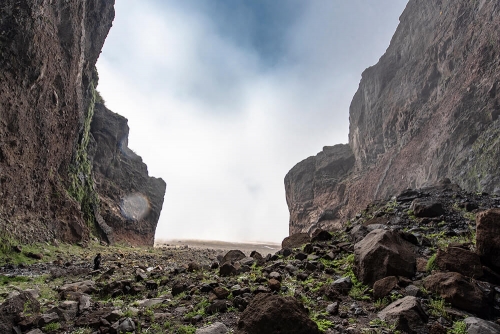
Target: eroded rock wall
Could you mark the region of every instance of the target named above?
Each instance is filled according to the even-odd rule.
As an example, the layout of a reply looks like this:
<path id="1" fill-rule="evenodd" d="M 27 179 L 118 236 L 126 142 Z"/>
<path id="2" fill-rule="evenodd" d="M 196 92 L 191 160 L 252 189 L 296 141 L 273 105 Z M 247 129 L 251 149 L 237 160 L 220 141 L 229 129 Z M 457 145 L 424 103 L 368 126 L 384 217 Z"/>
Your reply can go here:
<path id="1" fill-rule="evenodd" d="M 292 169 L 285 180 L 290 217 L 290 233 L 306 231 L 319 222 L 319 217 L 329 210 L 334 210 L 335 214 L 328 225 L 332 226 L 346 220 L 373 200 L 385 199 L 408 187 L 419 188 L 447 177 L 468 191 L 500 192 L 500 40 L 498 36 L 500 29 L 500 4 L 496 1 L 424 1 L 410 0 L 400 19 L 400 23 L 386 52 L 376 64 L 363 72 L 361 82 L 350 106 L 350 123 L 349 144 L 354 156 L 353 168 L 332 187 L 318 187 L 314 181 L 310 186 L 314 189 L 291 195 L 303 179 L 316 180 L 318 172 L 309 167 L 311 158 L 304 160 Z M 307 169 L 312 175 L 297 175 L 294 170 Z"/>
<path id="2" fill-rule="evenodd" d="M 109 242 L 137 245 L 153 245 L 155 232 L 162 207 L 166 188 L 166 183 L 160 178 L 149 177 L 147 166 L 137 154 L 128 148 L 128 141 L 129 129 L 127 119 L 109 110 L 102 103 L 96 103 L 91 128 L 91 133 L 96 142 L 93 151 L 93 168 L 99 200 L 100 214 L 106 225 L 112 229 L 105 233 Z"/>
<path id="3" fill-rule="evenodd" d="M 96 80 L 94 69 L 95 64 L 114 17 L 114 0 L 71 0 L 67 1 L 31 0 L 3 0 L 0 5 L 0 219 L 3 231 L 25 241 L 44 240 L 55 238 L 71 241 L 76 241 L 88 238 L 89 232 L 78 202 L 68 192 L 68 171 L 75 155 L 75 149 L 81 137 L 92 93 L 89 85 Z"/>
<path id="4" fill-rule="evenodd" d="M 109 134 L 117 133 L 125 138 L 124 151 L 128 129 L 126 120 L 108 111 L 98 102 L 99 96 L 95 89 L 99 80 L 95 65 L 114 18 L 114 0 L 3 0 L 0 4 L 0 240 L 17 239 L 22 242 L 45 241 L 56 238 L 68 242 L 87 241 L 93 232 L 100 232 L 107 241 L 128 241 L 136 245 L 152 245 L 165 191 L 165 182 L 148 177 L 147 167 L 136 154 L 120 155 L 117 151 L 118 144 L 110 139 Z M 139 202 L 123 200 L 127 194 L 142 194 L 148 209 L 141 210 Z M 94 117 L 97 130 L 91 133 L 91 123 Z"/>

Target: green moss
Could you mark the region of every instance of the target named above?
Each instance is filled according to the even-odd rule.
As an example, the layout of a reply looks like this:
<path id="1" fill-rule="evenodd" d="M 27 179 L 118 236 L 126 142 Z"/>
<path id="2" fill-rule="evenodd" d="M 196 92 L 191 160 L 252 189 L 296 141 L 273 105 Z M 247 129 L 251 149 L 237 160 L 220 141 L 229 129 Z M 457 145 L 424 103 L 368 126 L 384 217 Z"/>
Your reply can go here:
<path id="1" fill-rule="evenodd" d="M 68 192 L 80 205 L 85 220 L 92 233 L 96 235 L 96 228 L 93 207 L 98 205 L 98 196 L 94 189 L 94 183 L 92 175 L 92 166 L 88 156 L 88 148 L 91 136 L 90 131 L 91 124 L 94 113 L 95 104 L 98 99 L 98 94 L 94 87 L 94 83 L 91 83 L 89 88 L 90 92 L 90 101 L 85 115 L 83 127 L 79 143 L 77 145 L 74 158 L 68 172 L 70 181 Z"/>

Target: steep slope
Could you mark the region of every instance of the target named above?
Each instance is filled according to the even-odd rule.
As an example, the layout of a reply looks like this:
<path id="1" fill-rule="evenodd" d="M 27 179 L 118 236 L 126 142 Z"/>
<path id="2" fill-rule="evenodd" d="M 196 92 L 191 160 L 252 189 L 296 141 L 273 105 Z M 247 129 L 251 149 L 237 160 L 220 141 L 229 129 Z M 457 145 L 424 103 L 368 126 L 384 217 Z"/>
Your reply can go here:
<path id="1" fill-rule="evenodd" d="M 318 165 L 334 162 L 346 154 L 334 155 L 326 163 L 321 156 L 311 157 L 296 165 L 286 176 L 285 185 L 290 216 L 290 233 L 309 230 L 313 227 L 331 227 L 346 219 L 373 200 L 387 198 L 408 187 L 418 188 L 447 177 L 468 191 L 500 192 L 500 145 L 500 70 L 500 42 L 497 34 L 500 29 L 500 5 L 495 1 L 437 1 L 427 2 L 410 0 L 400 19 L 400 23 L 388 49 L 376 65 L 364 71 L 358 90 L 351 102 L 349 144 L 354 162 L 348 171 L 325 173 Z M 300 185 L 304 177 L 313 180 L 313 193 Z M 317 181 L 335 179 L 333 184 Z"/>
<path id="2" fill-rule="evenodd" d="M 13 238 L 25 242 L 50 240 L 55 238 L 71 242 L 88 240 L 96 222 L 102 221 L 99 216 L 99 196 L 96 192 L 89 151 L 93 141 L 90 128 L 97 96 L 95 89 L 98 79 L 95 65 L 114 18 L 114 0 L 61 0 L 51 1 L 5 0 L 0 3 L 0 213 L 1 239 Z"/>

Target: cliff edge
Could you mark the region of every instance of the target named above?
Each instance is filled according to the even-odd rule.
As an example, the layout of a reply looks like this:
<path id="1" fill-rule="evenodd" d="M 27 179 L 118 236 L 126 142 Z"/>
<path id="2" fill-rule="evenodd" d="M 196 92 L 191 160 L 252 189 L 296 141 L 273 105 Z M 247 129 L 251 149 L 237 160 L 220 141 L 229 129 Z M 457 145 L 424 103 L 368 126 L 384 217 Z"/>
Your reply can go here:
<path id="1" fill-rule="evenodd" d="M 101 114 L 96 89 L 98 78 L 95 65 L 114 18 L 114 0 L 19 1 L 5 0 L 0 5 L 0 213 L 1 239 L 15 239 L 21 242 L 46 241 L 56 239 L 70 242 L 87 241 L 92 234 L 101 235 L 110 241 L 121 238 L 117 220 L 108 222 L 100 216 L 100 206 L 107 208 L 106 191 L 94 182 L 102 179 L 101 174 L 94 172 L 95 165 L 102 167 L 105 162 L 100 157 L 101 137 L 91 134 L 91 124 L 95 114 Z M 151 244 L 162 203 L 165 187 L 160 185 L 156 190 L 149 214 L 148 236 L 137 240 L 138 244 Z M 147 169 L 141 164 L 132 164 L 128 171 L 132 185 L 147 178 Z M 127 216 L 120 221 L 134 231 L 134 225 Z M 146 230 L 140 225 L 136 225 L 140 231 Z M 120 190 L 127 191 L 129 187 Z"/>
<path id="2" fill-rule="evenodd" d="M 289 233 L 310 232 L 316 228 L 334 228 L 374 200 L 385 199 L 407 188 L 420 188 L 447 177 L 468 191 L 500 193 L 500 120 L 500 42 L 498 38 L 500 27 L 500 5 L 494 1 L 437 1 L 427 2 L 410 0 L 400 19 L 400 23 L 386 52 L 375 65 L 365 70 L 350 107 L 349 143 L 325 149 L 315 157 L 311 157 L 297 164 L 285 177 L 285 188 L 290 217 Z M 343 167 L 325 169 L 327 165 Z"/>

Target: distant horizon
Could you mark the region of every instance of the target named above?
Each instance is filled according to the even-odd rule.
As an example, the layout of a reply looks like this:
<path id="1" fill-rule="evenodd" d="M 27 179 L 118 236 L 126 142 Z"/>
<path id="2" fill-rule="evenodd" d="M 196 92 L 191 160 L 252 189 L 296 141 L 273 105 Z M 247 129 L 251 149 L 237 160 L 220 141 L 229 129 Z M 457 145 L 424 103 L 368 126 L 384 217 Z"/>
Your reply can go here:
<path id="1" fill-rule="evenodd" d="M 288 235 L 289 216 L 284 189 L 284 177 L 295 164 L 321 151 L 323 147 L 348 142 L 349 120 L 349 105 L 358 87 L 362 71 L 375 64 L 387 48 L 399 22 L 399 18 L 408 0 L 381 0 L 375 3 L 360 0 L 327 2 L 291 0 L 284 2 L 257 0 L 249 2 L 241 0 L 200 2 L 193 0 L 148 0 L 140 1 L 123 0 L 115 3 L 116 17 L 97 64 L 99 79 L 98 89 L 109 109 L 126 117 L 130 128 L 129 145 L 147 164 L 150 175 L 163 178 L 167 184 L 163 207 L 156 232 L 156 239 L 249 240 L 267 240 L 278 243 Z"/>

